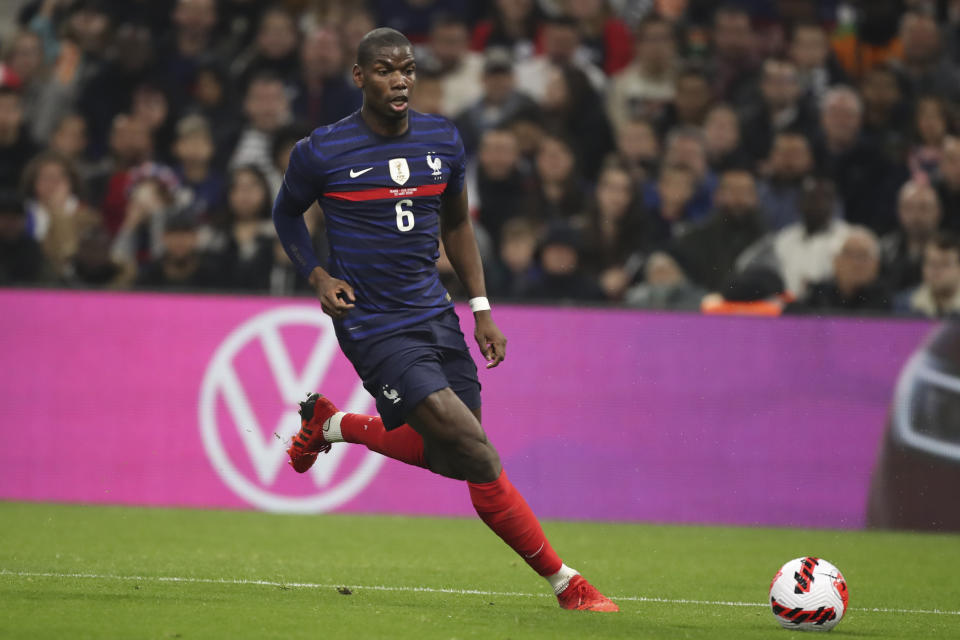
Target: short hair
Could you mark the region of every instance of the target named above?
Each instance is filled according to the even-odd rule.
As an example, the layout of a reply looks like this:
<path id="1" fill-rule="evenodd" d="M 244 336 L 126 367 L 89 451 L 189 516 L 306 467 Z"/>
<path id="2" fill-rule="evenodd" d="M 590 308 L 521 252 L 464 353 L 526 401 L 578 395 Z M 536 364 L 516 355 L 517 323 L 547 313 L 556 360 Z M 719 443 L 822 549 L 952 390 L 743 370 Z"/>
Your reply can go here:
<path id="1" fill-rule="evenodd" d="M 358 44 L 356 64 L 361 67 L 369 66 L 373 61 L 378 51 L 383 48 L 390 47 L 413 47 L 407 37 L 400 32 L 394 29 L 386 27 L 382 27 L 373 30 L 364 35 Z"/>
<path id="2" fill-rule="evenodd" d="M 845 85 L 835 85 L 827 90 L 821 98 L 819 107 L 822 112 L 833 103 L 842 98 L 850 98 L 854 100 L 860 113 L 862 113 L 864 108 L 862 99 L 858 92 L 849 86 Z"/>
<path id="3" fill-rule="evenodd" d="M 932 246 L 942 251 L 953 251 L 960 254 L 960 238 L 955 233 L 948 231 L 937 231 L 928 243 L 928 246 Z"/>
<path id="4" fill-rule="evenodd" d="M 206 118 L 199 114 L 191 114 L 182 118 L 177 122 L 176 129 L 176 134 L 177 138 L 183 138 L 195 135 L 202 135 L 212 139 L 211 128 Z"/>
<path id="5" fill-rule="evenodd" d="M 863 225 L 853 225 L 849 227 L 848 235 L 844 241 L 844 245 L 850 238 L 859 237 L 865 239 L 870 246 L 871 257 L 875 259 L 879 259 L 881 254 L 881 249 L 879 239 L 876 233 L 869 228 Z"/>

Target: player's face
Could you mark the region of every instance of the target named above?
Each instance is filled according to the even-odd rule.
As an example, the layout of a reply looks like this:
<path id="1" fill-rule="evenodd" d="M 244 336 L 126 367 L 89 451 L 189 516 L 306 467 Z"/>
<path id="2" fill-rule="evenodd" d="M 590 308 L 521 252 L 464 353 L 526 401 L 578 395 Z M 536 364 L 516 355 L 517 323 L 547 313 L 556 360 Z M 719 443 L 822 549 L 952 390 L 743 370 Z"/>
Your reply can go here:
<path id="1" fill-rule="evenodd" d="M 412 48 L 406 47 L 386 47 L 379 50 L 372 63 L 362 68 L 355 65 L 353 74 L 355 82 L 363 91 L 365 109 L 369 109 L 386 120 L 400 120 L 408 115 L 408 101 L 415 82 L 416 66 Z"/>

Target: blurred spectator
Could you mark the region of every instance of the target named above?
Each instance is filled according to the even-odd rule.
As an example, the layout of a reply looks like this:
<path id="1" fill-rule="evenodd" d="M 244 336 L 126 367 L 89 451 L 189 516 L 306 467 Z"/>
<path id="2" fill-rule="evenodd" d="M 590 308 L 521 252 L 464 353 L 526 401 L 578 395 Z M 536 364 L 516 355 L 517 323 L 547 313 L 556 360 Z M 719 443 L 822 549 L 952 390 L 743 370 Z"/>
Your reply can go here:
<path id="1" fill-rule="evenodd" d="M 78 107 L 88 123 L 93 157 L 101 158 L 107 146 L 108 133 L 115 115 L 130 108 L 134 90 L 154 74 L 155 53 L 150 30 L 144 26 L 125 24 L 118 27 L 106 52 L 106 60 L 89 80 L 84 83 L 79 98 Z"/>
<path id="2" fill-rule="evenodd" d="M 578 22 L 581 31 L 583 44 L 592 63 L 603 70 L 605 74 L 612 75 L 623 69 L 630 61 L 633 54 L 633 44 L 630 32 L 626 25 L 610 11 L 606 0 L 566 0 L 566 13 Z"/>
<path id="3" fill-rule="evenodd" d="M 202 116 L 194 114 L 181 119 L 177 125 L 173 153 L 177 161 L 175 168 L 177 176 L 183 188 L 189 195 L 190 209 L 201 223 L 208 221 L 212 213 L 222 205 L 224 189 L 224 177 L 212 164 L 214 152 L 214 141 L 207 121 Z"/>
<path id="4" fill-rule="evenodd" d="M 883 273 L 886 281 L 895 292 L 917 286 L 921 280 L 921 265 L 924 249 L 927 243 L 937 232 L 941 219 L 940 205 L 935 190 L 924 180 L 914 180 L 904 184 L 900 189 L 898 201 L 898 212 L 899 228 L 881 238 L 881 250 Z"/>
<path id="5" fill-rule="evenodd" d="M 90 227 L 100 225 L 101 219 L 100 214 L 81 202 L 79 177 L 67 159 L 54 152 L 41 152 L 28 163 L 23 172 L 23 191 L 27 198 L 28 228 L 35 238 L 40 242 L 53 275 L 61 278 L 69 262 L 76 252 L 81 235 Z"/>
<path id="6" fill-rule="evenodd" d="M 368 4 L 379 18 L 379 25 L 393 28 L 403 32 L 413 43 L 420 43 L 427 39 L 433 25 L 435 17 L 442 14 L 462 16 L 465 22 L 473 17 L 471 3 L 467 0 L 372 0 Z"/>
<path id="7" fill-rule="evenodd" d="M 667 104 L 675 97 L 675 75 L 678 69 L 677 40 L 674 25 L 654 14 L 645 18 L 637 27 L 637 42 L 633 63 L 612 77 L 607 98 L 608 115 L 614 127 L 619 129 L 629 120 L 642 118 L 653 119 L 660 117 Z"/>
<path id="8" fill-rule="evenodd" d="M 711 108 L 707 114 L 703 127 L 704 137 L 709 167 L 714 172 L 719 172 L 732 167 L 745 167 L 753 164 L 750 157 L 743 149 L 740 124 L 736 113 L 727 103 L 719 103 Z"/>
<path id="9" fill-rule="evenodd" d="M 756 185 L 753 175 L 746 169 L 728 169 L 721 174 L 716 192 L 714 211 L 710 218 L 691 226 L 675 240 L 672 251 L 693 282 L 712 291 L 717 291 L 733 269 L 739 255 L 763 236 L 764 228 L 758 205 Z"/>
<path id="10" fill-rule="evenodd" d="M 484 63 L 482 81 L 482 95 L 478 101 L 469 106 L 456 118 L 455 123 L 461 135 L 467 154 L 472 156 L 476 149 L 481 136 L 485 131 L 503 125 L 518 113 L 535 109 L 536 105 L 527 95 L 517 90 L 514 79 L 513 64 L 509 53 L 503 49 L 492 49 L 487 52 Z"/>
<path id="11" fill-rule="evenodd" d="M 508 298 L 518 298 L 527 286 L 527 282 L 536 278 L 536 269 L 535 258 L 538 241 L 538 234 L 536 226 L 529 219 L 518 217 L 506 221 L 502 228 L 499 244 L 499 258 L 496 262 L 489 279 L 491 289 L 497 297 Z"/>
<path id="12" fill-rule="evenodd" d="M 660 155 L 660 144 L 653 126 L 648 120 L 628 120 L 618 128 L 616 136 L 616 151 L 618 159 L 630 174 L 632 179 L 637 185 L 641 185 L 650 180 L 655 179 Z"/>
<path id="13" fill-rule="evenodd" d="M 604 293 L 596 282 L 584 271 L 581 261 L 582 242 L 578 233 L 566 224 L 556 222 L 549 229 L 537 250 L 537 260 L 540 270 L 524 286 L 519 294 L 524 298 L 531 300 L 574 301 L 600 301 L 604 299 Z"/>
<path id="14" fill-rule="evenodd" d="M 775 136 L 767 167 L 768 176 L 760 182 L 758 189 L 761 206 L 767 228 L 774 231 L 800 221 L 801 217 L 799 203 L 803 182 L 812 172 L 814 168 L 813 154 L 808 140 L 803 134 L 785 131 Z"/>
<path id="15" fill-rule="evenodd" d="M 279 130 L 291 121 L 290 104 L 282 81 L 278 76 L 266 74 L 256 76 L 250 81 L 244 102 L 244 111 L 248 122 L 240 135 L 230 161 L 230 167 L 249 165 L 256 166 L 267 178 L 271 186 L 271 193 L 276 193 L 279 189 L 281 178 L 274 170 L 271 152 L 274 137 Z"/>
<path id="16" fill-rule="evenodd" d="M 152 289 L 212 289 L 223 285 L 221 273 L 214 257 L 203 252 L 199 247 L 199 238 L 197 224 L 192 214 L 174 213 L 164 221 L 160 257 L 143 266 L 136 280 L 137 287 Z"/>
<path id="17" fill-rule="evenodd" d="M 599 275 L 599 282 L 609 300 L 621 300 L 626 289 L 634 279 L 642 263 L 641 251 L 651 246 L 653 241 L 647 220 L 640 207 L 638 193 L 627 170 L 612 158 L 606 163 L 600 173 L 592 202 L 588 206 L 588 215 L 584 256 L 584 267 Z"/>
<path id="18" fill-rule="evenodd" d="M 688 281 L 681 267 L 672 256 L 665 252 L 654 252 L 647 260 L 644 269 L 644 278 L 643 282 L 630 288 L 626 293 L 624 301 L 629 306 L 642 309 L 683 310 L 691 311 L 698 310 L 707 291 Z"/>
<path id="19" fill-rule="evenodd" d="M 22 169 L 39 148 L 33 141 L 25 124 L 22 97 L 19 91 L 9 86 L 0 84 L 0 189 L 8 189 L 17 187 Z"/>
<path id="20" fill-rule="evenodd" d="M 67 158 L 77 166 L 85 162 L 85 153 L 88 143 L 86 121 L 77 113 L 68 113 L 58 122 L 49 139 L 48 149 L 58 153 Z"/>
<path id="21" fill-rule="evenodd" d="M 852 226 L 834 260 L 834 274 L 832 279 L 812 285 L 800 303 L 786 310 L 861 312 L 866 311 L 889 311 L 892 305 L 890 293 L 879 279 L 880 265 L 880 250 L 876 235 L 864 226 Z"/>
<path id="22" fill-rule="evenodd" d="M 601 92 L 605 91 L 606 77 L 602 70 L 592 63 L 581 48 L 581 37 L 578 23 L 574 19 L 567 16 L 546 18 L 542 28 L 542 37 L 543 53 L 534 57 L 519 61 L 515 68 L 517 85 L 538 102 L 543 100 L 552 78 L 549 72 L 552 67 L 576 68 L 585 74 L 594 90 Z"/>
<path id="23" fill-rule="evenodd" d="M 653 235 L 656 242 L 663 242 L 678 235 L 691 220 L 690 207 L 695 191 L 696 184 L 693 172 L 685 166 L 676 164 L 665 164 L 656 181 L 647 183 L 644 188 L 644 208 L 652 215 Z"/>
<path id="24" fill-rule="evenodd" d="M 115 233 L 124 220 L 131 181 L 131 173 L 139 166 L 149 161 L 153 153 L 152 141 L 147 126 L 141 121 L 133 118 L 126 114 L 119 114 L 114 119 L 109 140 L 111 155 L 104 160 L 89 181 L 92 201 L 102 203 L 100 207 L 104 217 L 104 221 L 110 233 Z"/>
<path id="25" fill-rule="evenodd" d="M 301 70 L 296 97 L 292 103 L 295 115 L 315 127 L 334 123 L 360 108 L 362 97 L 360 92 L 347 72 L 349 65 L 345 57 L 339 33 L 333 28 L 319 27 L 307 34 L 304 39 L 300 54 Z"/>
<path id="26" fill-rule="evenodd" d="M 614 148 L 613 136 L 599 95 L 593 91 L 583 72 L 571 67 L 555 67 L 549 71 L 550 82 L 541 102 L 544 121 L 548 129 L 559 133 L 570 139 L 579 162 L 580 174 L 590 180 L 594 180 L 603 158 Z"/>
<path id="27" fill-rule="evenodd" d="M 805 96 L 818 102 L 831 85 L 846 83 L 847 77 L 832 54 L 826 28 L 815 22 L 800 22 L 794 26 L 788 49 L 788 55 L 797 68 L 801 87 Z"/>
<path id="28" fill-rule="evenodd" d="M 62 285 L 81 288 L 103 288 L 114 289 L 125 288 L 131 285 L 136 275 L 136 267 L 132 261 L 126 261 L 111 253 L 111 242 L 109 234 L 103 226 L 97 225 L 88 228 L 80 235 L 77 248 L 63 276 Z"/>
<path id="29" fill-rule="evenodd" d="M 849 76 L 856 80 L 876 66 L 890 60 L 899 58 L 902 54 L 902 45 L 897 35 L 899 19 L 904 9 L 904 0 L 870 0 L 857 3 L 855 9 L 848 9 L 846 14 L 839 16 L 840 22 L 832 44 L 833 50 L 840 65 Z"/>
<path id="30" fill-rule="evenodd" d="M 713 98 L 707 76 L 701 71 L 692 67 L 681 70 L 676 77 L 673 101 L 668 105 L 657 122 L 659 134 L 664 135 L 676 126 L 693 126 L 698 127 L 702 125 L 710 108 Z"/>
<path id="31" fill-rule="evenodd" d="M 174 125 L 175 119 L 171 112 L 171 107 L 164 89 L 153 83 L 143 83 L 136 88 L 132 96 L 131 107 L 131 116 L 145 125 L 152 139 L 154 152 L 157 159 L 163 162 L 168 162 L 171 156 L 169 147 L 175 132 Z"/>
<path id="32" fill-rule="evenodd" d="M 898 77 L 890 67 L 885 65 L 878 65 L 864 75 L 860 83 L 859 88 L 864 110 L 862 131 L 864 136 L 878 148 L 888 160 L 896 161 L 905 156 L 907 143 L 903 124 L 909 116 L 907 104 L 904 100 Z"/>
<path id="33" fill-rule="evenodd" d="M 479 21 L 474 28 L 471 41 L 471 48 L 477 52 L 494 47 L 503 47 L 509 49 L 517 61 L 532 57 L 539 22 L 542 17 L 535 0 L 493 0 L 490 17 Z"/>
<path id="34" fill-rule="evenodd" d="M 894 208 L 896 190 L 906 178 L 905 168 L 890 165 L 879 150 L 861 135 L 863 107 L 858 95 L 849 87 L 835 87 L 826 92 L 821 105 L 821 122 L 823 137 L 818 154 L 818 168 L 833 178 L 841 197 L 847 221 L 867 226 L 877 232 L 885 232 L 893 227 L 895 218 Z"/>
<path id="35" fill-rule="evenodd" d="M 213 56 L 215 29 L 218 17 L 216 0 L 177 0 L 172 13 L 172 30 L 158 46 L 159 52 L 158 59 L 162 73 L 176 93 L 175 101 L 177 107 L 182 107 L 186 97 L 183 93 L 196 82 L 202 59 Z"/>
<path id="36" fill-rule="evenodd" d="M 409 101 L 410 108 L 422 113 L 439 114 L 444 114 L 444 97 L 445 93 L 442 76 L 431 70 L 428 65 L 421 65 L 417 70 L 415 90 L 410 94 Z"/>
<path id="37" fill-rule="evenodd" d="M 216 235 L 210 245 L 217 254 L 224 276 L 224 286 L 242 290 L 268 290 L 270 274 L 274 261 L 273 238 L 275 234 L 270 221 L 272 202 L 272 191 L 265 177 L 255 166 L 243 166 L 234 169 L 231 173 L 227 190 L 227 207 L 217 224 Z"/>
<path id="38" fill-rule="evenodd" d="M 960 234 L 960 137 L 950 136 L 945 139 L 943 143 L 939 170 L 939 177 L 935 184 L 940 201 L 943 214 L 941 228 Z"/>
<path id="39" fill-rule="evenodd" d="M 274 5 L 266 8 L 260 16 L 253 46 L 233 61 L 231 71 L 238 79 L 239 85 L 242 91 L 254 78 L 270 75 L 280 79 L 284 86 L 292 91 L 296 87 L 300 74 L 300 62 L 298 54 L 299 34 L 294 15 L 280 5 Z"/>
<path id="40" fill-rule="evenodd" d="M 738 106 L 742 105 L 748 98 L 751 82 L 760 64 L 758 43 L 748 11 L 735 3 L 720 5 L 714 12 L 712 26 L 712 54 L 709 59 L 710 72 L 714 85 L 714 93 L 721 98 Z"/>
<path id="41" fill-rule="evenodd" d="M 902 49 L 898 67 L 906 83 L 910 95 L 915 97 L 925 94 L 935 94 L 952 101 L 960 100 L 960 72 L 944 55 L 940 30 L 933 17 L 918 12 L 902 15 L 899 32 Z"/>
<path id="42" fill-rule="evenodd" d="M 520 112 L 510 119 L 507 126 L 515 137 L 523 160 L 533 166 L 542 140 L 547 134 L 539 109 Z"/>
<path id="43" fill-rule="evenodd" d="M 936 96 L 923 96 L 916 101 L 914 109 L 913 126 L 914 137 L 908 160 L 910 170 L 912 174 L 922 173 L 932 178 L 938 175 L 943 144 L 948 135 L 957 133 L 950 130 L 950 118 L 948 114 L 949 106 L 944 100 Z"/>
<path id="44" fill-rule="evenodd" d="M 535 162 L 535 181 L 536 187 L 531 201 L 528 206 L 527 213 L 532 219 L 544 222 L 556 220 L 564 220 L 583 215 L 585 206 L 584 188 L 577 169 L 576 159 L 572 146 L 563 138 L 548 134 L 541 140 Z"/>
<path id="45" fill-rule="evenodd" d="M 530 199 L 532 192 L 531 178 L 528 171 L 522 165 L 519 147 L 515 136 L 509 129 L 495 128 L 487 131 L 482 136 L 476 164 L 476 182 L 475 197 L 470 198 L 477 211 L 477 219 L 494 240 L 498 244 L 504 226 L 509 220 L 525 214 L 524 203 Z"/>
<path id="46" fill-rule="evenodd" d="M 837 207 L 835 187 L 829 179 L 809 177 L 803 181 L 800 202 L 802 220 L 765 237 L 744 252 L 737 261 L 737 269 L 741 272 L 750 268 L 768 268 L 779 274 L 786 288 L 786 292 L 798 298 L 802 298 L 811 284 L 830 279 L 833 275 L 834 259 L 849 234 L 850 225 L 834 216 Z"/>
<path id="47" fill-rule="evenodd" d="M 465 20 L 453 15 L 440 15 L 433 20 L 428 43 L 427 54 L 434 64 L 441 77 L 444 89 L 443 114 L 452 118 L 483 97 L 481 80 L 485 58 L 480 54 L 469 49 L 469 30 Z"/>
<path id="48" fill-rule="evenodd" d="M 12 73 L 15 78 L 21 93 L 25 119 L 30 127 L 38 109 L 48 70 L 44 59 L 43 44 L 39 35 L 32 31 L 19 31 L 13 35 L 5 48 L 5 54 L 0 65 L 0 77 Z M 36 130 L 31 125 L 31 134 L 35 136 Z"/>
<path id="49" fill-rule="evenodd" d="M 356 59 L 357 49 L 360 41 L 366 33 L 379 26 L 372 14 L 361 6 L 353 6 L 346 10 L 347 12 L 339 22 L 339 30 L 343 38 L 344 55 L 348 65 L 352 66 Z"/>
<path id="50" fill-rule="evenodd" d="M 146 165 L 131 174 L 128 198 L 126 202 L 124 218 L 115 236 L 112 253 L 118 262 L 140 264 L 156 259 L 161 253 L 163 249 L 164 224 L 176 210 L 175 203 L 175 178 L 168 170 L 164 172 L 155 166 Z M 195 215 L 191 212 L 183 211 L 182 216 Z"/>
<path id="51" fill-rule="evenodd" d="M 685 167 L 693 178 L 693 193 L 684 206 L 684 220 L 693 221 L 706 217 L 711 210 L 713 194 L 717 181 L 707 162 L 706 147 L 703 134 L 697 127 L 679 127 L 670 132 L 667 138 L 663 163 L 664 167 Z M 644 192 L 644 205 L 654 210 L 659 210 L 658 191 L 647 185 Z"/>
<path id="52" fill-rule="evenodd" d="M 205 118 L 210 127 L 214 143 L 214 166 L 223 169 L 227 164 L 237 140 L 242 123 L 238 98 L 235 96 L 233 87 L 228 81 L 228 77 L 225 70 L 215 63 L 202 64 L 197 71 L 195 84 L 185 113 L 198 114 Z"/>
<path id="53" fill-rule="evenodd" d="M 0 190 L 0 284 L 4 285 L 33 283 L 39 281 L 44 274 L 44 257 L 43 252 L 36 240 L 27 228 L 27 220 L 24 204 L 16 192 L 10 189 Z"/>
<path id="54" fill-rule="evenodd" d="M 920 314 L 933 318 L 940 318 L 960 314 L 960 242 L 954 234 L 943 231 L 930 241 L 924 249 L 922 272 L 923 276 L 922 284 L 914 290 L 906 292 L 897 298 L 896 307 L 898 311 Z"/>
<path id="55" fill-rule="evenodd" d="M 768 156 L 775 133 L 789 129 L 802 132 L 805 136 L 812 136 L 816 130 L 816 117 L 802 99 L 802 90 L 796 66 L 792 61 L 769 58 L 763 62 L 760 83 L 761 101 L 758 106 L 744 111 L 743 128 L 751 134 L 745 138 L 744 145 L 756 163 Z"/>

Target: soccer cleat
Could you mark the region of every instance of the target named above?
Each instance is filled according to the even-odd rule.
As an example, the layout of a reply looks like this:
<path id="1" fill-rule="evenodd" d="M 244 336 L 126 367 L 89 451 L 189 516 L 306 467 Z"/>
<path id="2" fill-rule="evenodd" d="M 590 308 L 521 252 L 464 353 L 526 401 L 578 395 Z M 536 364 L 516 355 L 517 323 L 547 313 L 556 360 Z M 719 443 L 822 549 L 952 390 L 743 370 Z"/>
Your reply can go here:
<path id="1" fill-rule="evenodd" d="M 616 612 L 620 609 L 615 603 L 601 593 L 580 575 L 574 575 L 564 590 L 557 595 L 560 606 L 565 609 L 576 610 L 584 610 L 606 612 Z"/>
<path id="2" fill-rule="evenodd" d="M 332 445 L 323 438 L 323 424 L 338 411 L 330 400 L 318 393 L 310 393 L 306 400 L 300 403 L 301 428 L 292 439 L 292 443 L 287 452 L 290 458 L 289 462 L 297 473 L 305 473 L 313 464 L 320 453 L 328 453 Z"/>

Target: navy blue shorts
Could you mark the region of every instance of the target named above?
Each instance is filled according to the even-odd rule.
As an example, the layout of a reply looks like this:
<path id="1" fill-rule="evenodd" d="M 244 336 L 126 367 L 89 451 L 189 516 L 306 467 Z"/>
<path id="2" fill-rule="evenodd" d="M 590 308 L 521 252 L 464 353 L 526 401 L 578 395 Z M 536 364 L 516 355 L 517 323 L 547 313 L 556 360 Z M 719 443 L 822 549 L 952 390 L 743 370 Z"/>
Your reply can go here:
<path id="1" fill-rule="evenodd" d="M 481 406 L 480 385 L 475 364 L 468 349 L 456 314 L 452 309 L 420 323 L 383 335 L 377 335 L 356 341 L 343 340 L 340 344 L 344 353 L 353 365 L 368 392 L 375 398 L 377 409 L 387 430 L 397 428 L 406 422 L 406 416 L 431 393 L 450 387 L 471 411 Z"/>

